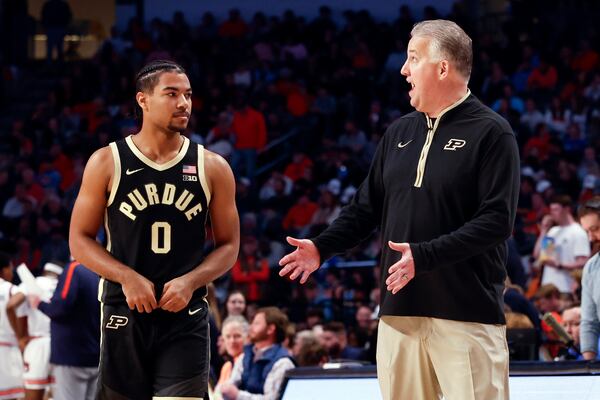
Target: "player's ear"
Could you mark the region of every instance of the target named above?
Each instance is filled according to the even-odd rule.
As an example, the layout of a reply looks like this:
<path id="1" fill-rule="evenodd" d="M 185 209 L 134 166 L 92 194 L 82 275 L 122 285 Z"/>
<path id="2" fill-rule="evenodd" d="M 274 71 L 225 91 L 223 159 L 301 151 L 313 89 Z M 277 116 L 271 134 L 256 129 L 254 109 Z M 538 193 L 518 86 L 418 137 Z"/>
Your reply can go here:
<path id="1" fill-rule="evenodd" d="M 147 103 L 148 97 L 146 93 L 140 91 L 136 93 L 136 101 L 137 103 L 143 111 L 148 111 L 148 107 Z"/>

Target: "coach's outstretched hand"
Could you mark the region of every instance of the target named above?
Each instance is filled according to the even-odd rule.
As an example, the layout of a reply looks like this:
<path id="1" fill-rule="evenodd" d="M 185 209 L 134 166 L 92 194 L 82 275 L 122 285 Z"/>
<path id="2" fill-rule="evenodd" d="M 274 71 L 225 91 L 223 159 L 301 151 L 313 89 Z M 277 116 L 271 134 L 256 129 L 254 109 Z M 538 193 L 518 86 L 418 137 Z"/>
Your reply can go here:
<path id="1" fill-rule="evenodd" d="M 286 276 L 288 273 L 290 280 L 294 280 L 301 276 L 300 283 L 304 284 L 307 280 L 310 274 L 319 268 L 320 264 L 320 255 L 318 250 L 314 243 L 308 239 L 297 239 L 288 236 L 286 239 L 289 244 L 297 247 L 295 251 L 283 257 L 279 262 L 279 264 L 282 268 L 279 273 L 280 276 Z"/>
<path id="2" fill-rule="evenodd" d="M 396 243 L 389 240 L 388 245 L 391 249 L 401 253 L 402 255 L 400 260 L 392 265 L 388 270 L 389 275 L 386 280 L 387 290 L 395 294 L 408 284 L 415 276 L 415 266 L 410 245 L 407 243 Z"/>

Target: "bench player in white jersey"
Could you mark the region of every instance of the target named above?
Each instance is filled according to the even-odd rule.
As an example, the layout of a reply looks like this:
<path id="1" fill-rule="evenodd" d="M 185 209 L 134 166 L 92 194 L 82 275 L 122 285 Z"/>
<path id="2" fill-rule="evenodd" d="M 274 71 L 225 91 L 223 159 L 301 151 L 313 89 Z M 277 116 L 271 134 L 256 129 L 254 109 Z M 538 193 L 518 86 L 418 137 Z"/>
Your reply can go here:
<path id="1" fill-rule="evenodd" d="M 12 297 L 8 305 L 8 309 L 15 309 L 24 304 L 26 309 L 28 333 L 29 339 L 24 351 L 23 358 L 25 369 L 23 377 L 27 399 L 42 400 L 46 389 L 50 387 L 52 380 L 50 365 L 50 319 L 40 311 L 30 307 L 26 300 L 27 289 L 21 284 L 20 292 Z M 41 300 L 49 302 L 57 285 L 58 277 L 62 272 L 63 268 L 56 263 L 45 263 L 43 275 L 36 278 L 36 283 L 42 289 Z"/>
<path id="2" fill-rule="evenodd" d="M 0 251 L 0 400 L 15 399 L 19 399 L 24 397 L 25 393 L 22 376 L 23 372 L 23 363 L 20 351 L 19 352 L 17 337 L 11 325 L 6 309 L 9 299 L 15 295 L 18 291 L 17 287 L 11 283 L 13 278 L 13 266 L 8 255 Z"/>

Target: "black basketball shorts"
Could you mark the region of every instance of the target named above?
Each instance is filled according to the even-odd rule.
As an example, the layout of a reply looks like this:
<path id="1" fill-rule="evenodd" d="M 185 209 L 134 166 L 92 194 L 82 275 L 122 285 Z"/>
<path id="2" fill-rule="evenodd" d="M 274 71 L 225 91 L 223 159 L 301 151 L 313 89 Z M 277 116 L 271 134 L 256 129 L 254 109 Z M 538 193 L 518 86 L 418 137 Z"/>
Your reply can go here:
<path id="1" fill-rule="evenodd" d="M 195 305 L 190 305 L 177 313 L 173 313 L 158 309 L 148 314 L 130 310 L 126 304 L 112 305 L 102 304 L 102 327 L 100 373 L 98 387 L 97 400 L 148 400 L 165 397 L 181 397 L 208 400 L 209 347 L 208 310 L 207 302 L 202 301 L 192 301 Z"/>

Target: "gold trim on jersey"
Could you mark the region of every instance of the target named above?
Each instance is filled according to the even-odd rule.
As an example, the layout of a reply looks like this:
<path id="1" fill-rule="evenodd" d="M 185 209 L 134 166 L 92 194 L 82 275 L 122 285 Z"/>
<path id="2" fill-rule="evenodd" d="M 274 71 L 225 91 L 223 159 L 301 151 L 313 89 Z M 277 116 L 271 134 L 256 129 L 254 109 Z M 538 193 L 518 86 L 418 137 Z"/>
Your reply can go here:
<path id="1" fill-rule="evenodd" d="M 104 290 L 104 285 L 105 279 L 102 277 L 100 277 L 98 289 L 98 301 L 101 302 L 102 302 L 102 297 Z"/>
<path id="2" fill-rule="evenodd" d="M 99 297 L 100 305 L 100 339 L 99 343 L 100 347 L 99 366 L 102 366 L 103 362 L 103 355 L 104 335 L 104 328 L 103 324 L 104 320 L 104 304 L 102 303 L 100 298 Z M 100 278 L 100 283 L 101 287 L 102 287 L 104 280 L 104 278 Z"/>
<path id="3" fill-rule="evenodd" d="M 104 218 L 104 224 L 107 240 L 106 250 L 110 253 L 111 251 L 112 245 L 110 232 L 108 222 L 108 215 L 107 208 L 105 209 Z M 100 277 L 98 292 L 98 301 L 102 303 L 102 298 L 104 291 L 105 281 L 104 277 Z"/>
<path id="4" fill-rule="evenodd" d="M 115 142 L 111 142 L 110 147 L 113 159 L 114 169 L 112 180 L 112 184 L 111 186 L 109 198 L 107 203 L 107 207 L 111 205 L 116 195 L 117 190 L 120 182 L 121 174 L 121 165 L 120 158 L 117 146 Z"/>
<path id="5" fill-rule="evenodd" d="M 127 144 L 130 149 L 138 159 L 148 166 L 154 169 L 159 171 L 163 171 L 168 169 L 172 167 L 181 161 L 185 156 L 189 147 L 190 142 L 189 139 L 183 136 L 184 142 L 180 150 L 176 156 L 168 162 L 161 164 L 159 164 L 150 159 L 139 150 L 136 146 L 132 138 L 132 134 L 125 139 Z"/>
<path id="6" fill-rule="evenodd" d="M 204 147 L 198 143 L 198 170 L 199 180 L 202 188 L 206 197 L 207 207 L 210 203 L 211 195 L 207 181 L 206 177 L 204 159 Z"/>
<path id="7" fill-rule="evenodd" d="M 108 216 L 107 207 L 105 210 L 104 220 L 104 224 L 105 230 L 106 231 L 107 241 L 106 250 L 110 253 L 112 249 L 112 244 L 110 231 L 108 223 Z"/>

